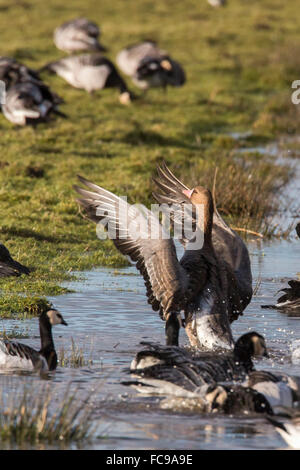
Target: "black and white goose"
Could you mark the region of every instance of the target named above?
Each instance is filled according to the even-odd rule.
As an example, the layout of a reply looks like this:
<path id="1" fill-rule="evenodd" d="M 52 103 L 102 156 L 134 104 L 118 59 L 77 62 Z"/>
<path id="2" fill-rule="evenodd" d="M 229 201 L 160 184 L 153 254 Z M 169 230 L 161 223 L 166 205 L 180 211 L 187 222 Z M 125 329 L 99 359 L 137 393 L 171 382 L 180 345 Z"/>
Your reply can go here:
<path id="1" fill-rule="evenodd" d="M 100 30 L 97 24 L 85 18 L 79 18 L 66 22 L 54 30 L 54 42 L 57 48 L 63 51 L 70 53 L 77 51 L 87 51 L 91 50 L 96 51 L 104 51 L 107 49 L 99 43 Z"/>
<path id="2" fill-rule="evenodd" d="M 4 339 L 0 340 L 0 369 L 9 370 L 19 369 L 26 370 L 53 371 L 57 366 L 57 356 L 54 345 L 52 334 L 52 326 L 60 324 L 63 325 L 67 325 L 61 314 L 56 309 L 52 309 L 41 314 L 39 318 L 39 323 L 41 343 L 41 349 L 38 351 L 24 344 Z"/>
<path id="3" fill-rule="evenodd" d="M 122 383 L 131 386 L 141 393 L 167 397 L 161 404 L 162 408 L 175 409 L 197 409 L 202 412 L 245 413 L 260 413 L 275 414 L 281 412 L 282 407 L 291 407 L 300 399 L 300 378 L 281 374 L 276 375 L 266 371 L 255 371 L 251 357 L 267 356 L 265 343 L 262 336 L 252 332 L 244 335 L 237 340 L 233 353 L 222 354 L 202 353 L 193 354 L 177 347 L 166 347 L 147 343 L 147 348 L 137 354 L 131 365 L 131 380 Z"/>
<path id="4" fill-rule="evenodd" d="M 22 274 L 27 274 L 27 276 L 30 272 L 29 268 L 16 261 L 12 258 L 8 249 L 2 244 L 0 244 L 0 277 L 19 276 Z"/>
<path id="5" fill-rule="evenodd" d="M 116 60 L 118 66 L 125 74 L 131 77 L 135 85 L 145 90 L 152 87 L 167 87 L 168 85 L 177 87 L 181 86 L 185 83 L 186 79 L 184 71 L 181 65 L 170 57 L 167 52 L 160 49 L 155 42 L 147 40 L 141 43 L 129 46 L 118 53 Z"/>
<path id="6" fill-rule="evenodd" d="M 29 124 L 33 125 L 41 122 L 45 122 L 49 120 L 51 114 L 55 114 L 65 118 L 65 114 L 58 110 L 58 105 L 63 101 L 50 91 L 48 87 L 43 84 L 33 83 L 31 80 L 26 82 L 21 82 L 11 86 L 6 93 L 5 103 L 2 104 L 2 112 L 7 119 L 14 124 L 24 126 Z"/>
<path id="7" fill-rule="evenodd" d="M 138 353 L 131 363 L 130 372 L 137 378 L 139 383 L 151 386 L 153 378 L 158 385 L 160 381 L 167 382 L 171 385 L 173 384 L 186 390 L 193 392 L 199 387 L 204 385 L 218 382 L 241 381 L 245 380 L 248 374 L 254 370 L 253 357 L 260 357 L 268 355 L 266 345 L 263 337 L 254 331 L 241 336 L 236 342 L 233 351 L 225 352 L 221 354 L 214 352 L 198 352 L 194 354 L 184 349 L 174 346 L 167 346 L 151 343 L 141 343 L 147 347 Z M 143 386 L 140 391 L 147 390 Z"/>
<path id="8" fill-rule="evenodd" d="M 119 99 L 122 104 L 126 104 L 130 103 L 132 96 L 128 89 L 126 84 L 117 71 L 113 63 L 100 54 L 86 54 L 82 55 L 66 57 L 58 61 L 47 64 L 43 69 L 48 70 L 55 73 L 64 79 L 75 88 L 83 89 L 90 93 L 106 88 L 118 88 L 120 92 Z"/>

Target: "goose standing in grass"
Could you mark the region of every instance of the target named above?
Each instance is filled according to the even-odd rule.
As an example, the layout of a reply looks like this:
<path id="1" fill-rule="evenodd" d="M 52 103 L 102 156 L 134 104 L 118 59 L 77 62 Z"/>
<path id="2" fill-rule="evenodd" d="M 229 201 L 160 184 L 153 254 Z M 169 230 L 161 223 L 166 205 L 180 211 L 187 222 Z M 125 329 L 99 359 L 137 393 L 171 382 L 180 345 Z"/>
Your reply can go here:
<path id="1" fill-rule="evenodd" d="M 54 42 L 57 48 L 63 51 L 71 53 L 78 51 L 106 51 L 106 48 L 102 46 L 99 42 L 100 30 L 97 24 L 85 18 L 79 18 L 66 22 L 54 30 Z"/>
<path id="2" fill-rule="evenodd" d="M 95 222 L 108 221 L 112 230 L 109 234 L 117 248 L 125 255 L 129 256 L 144 277 L 148 300 L 154 310 L 159 311 L 162 319 L 166 321 L 166 340 L 168 345 L 178 345 L 179 328 L 181 324 L 180 313 L 183 309 L 185 316 L 185 326 L 191 345 L 195 347 L 203 346 L 209 349 L 234 347 L 230 323 L 238 317 L 249 302 L 252 294 L 250 262 L 247 249 L 242 241 L 223 221 L 217 212 L 214 219 L 214 205 L 211 192 L 203 187 L 197 187 L 191 190 L 182 184 L 165 166 L 158 168 L 159 178 L 154 181 L 164 193 L 163 195 L 153 194 L 157 200 L 169 208 L 168 203 L 175 202 L 178 211 L 174 216 L 181 218 L 183 205 L 191 212 L 185 211 L 187 225 L 194 227 L 189 239 L 182 240 L 186 250 L 180 262 L 177 257 L 174 241 L 154 213 L 145 208 L 141 210 L 136 207 L 128 205 L 123 199 L 79 176 L 80 181 L 87 189 L 75 186 L 76 191 L 83 197 L 77 201 L 84 207 L 89 218 Z M 193 213 L 203 210 L 203 217 L 195 222 Z"/>
<path id="3" fill-rule="evenodd" d="M 115 68 L 112 62 L 105 58 L 100 54 L 86 54 L 82 55 L 66 57 L 58 61 L 47 64 L 42 70 L 48 70 L 55 73 L 66 80 L 70 84 L 74 87 L 86 90 L 89 93 L 106 88 L 118 88 L 120 92 L 119 99 L 122 104 L 126 104 L 130 103 L 132 96 L 128 89 L 126 84 Z"/>
<path id="4" fill-rule="evenodd" d="M 20 263 L 19 263 L 12 258 L 8 249 L 2 244 L 0 244 L 0 277 L 19 276 L 22 274 L 27 274 L 27 276 L 30 272 L 29 268 L 28 268 Z"/>
<path id="5" fill-rule="evenodd" d="M 288 283 L 289 287 L 280 290 L 285 293 L 279 297 L 276 304 L 272 305 L 262 305 L 261 308 L 272 308 L 277 309 L 285 313 L 289 313 L 291 314 L 295 313 L 300 314 L 300 280 L 289 280 Z M 300 223 L 298 223 L 295 230 L 300 239 Z"/>
<path id="6" fill-rule="evenodd" d="M 268 421 L 275 427 L 278 432 L 287 443 L 291 449 L 300 449 L 300 413 L 294 410 L 284 410 L 284 414 L 288 417 L 282 421 L 282 422 L 270 417 L 267 417 Z"/>
<path id="7" fill-rule="evenodd" d="M 55 370 L 57 366 L 57 356 L 54 345 L 52 334 L 52 326 L 60 324 L 63 325 L 67 325 L 61 314 L 56 309 L 52 309 L 41 314 L 39 318 L 39 323 L 41 343 L 41 349 L 38 351 L 24 344 L 4 339 L 0 340 L 0 369 L 6 369 L 4 370 L 15 369 L 49 371 Z"/>
<path id="8" fill-rule="evenodd" d="M 178 87 L 183 85 L 186 80 L 184 71 L 181 65 L 175 61 L 164 51 L 158 48 L 155 42 L 151 41 L 146 41 L 127 47 L 118 53 L 116 60 L 118 66 L 126 75 L 130 76 L 135 84 L 140 88 L 145 90 L 152 87 L 167 87 L 168 85 Z"/>

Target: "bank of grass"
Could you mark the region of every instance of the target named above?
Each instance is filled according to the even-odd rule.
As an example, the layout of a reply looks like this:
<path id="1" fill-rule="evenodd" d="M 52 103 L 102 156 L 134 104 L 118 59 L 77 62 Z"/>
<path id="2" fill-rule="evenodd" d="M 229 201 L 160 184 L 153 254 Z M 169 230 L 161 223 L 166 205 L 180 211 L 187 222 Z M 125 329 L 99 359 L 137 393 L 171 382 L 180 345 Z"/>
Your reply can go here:
<path id="1" fill-rule="evenodd" d="M 42 76 L 66 101 L 61 109 L 69 116 L 66 120 L 58 118 L 34 128 L 16 128 L 0 116 L 0 181 L 1 241 L 11 250 L 13 257 L 33 269 L 30 276 L 0 281 L 3 301 L 0 305 L 0 315 L 20 314 L 33 299 L 40 305 L 44 295 L 56 295 L 67 291 L 58 284 L 71 278 L 73 272 L 97 266 L 124 267 L 127 263 L 109 241 L 101 242 L 96 238 L 95 226 L 82 218 L 72 189 L 78 173 L 121 195 L 128 195 L 129 201 L 150 204 L 152 187 L 150 179 L 157 163 L 165 159 L 178 177 L 183 177 L 187 185 L 191 181 L 211 186 L 216 165 L 218 169 L 216 195 L 222 214 L 235 226 L 264 231 L 263 223 L 266 213 L 275 209 L 273 195 L 287 179 L 287 170 L 254 153 L 237 153 L 240 148 L 261 145 L 283 134 L 293 135 L 299 131 L 300 123 L 298 108 L 290 103 L 291 82 L 300 77 L 299 41 L 300 19 L 292 2 L 277 0 L 230 0 L 226 8 L 212 9 L 206 1 L 195 0 L 150 2 L 146 1 L 73 0 L 63 4 L 58 0 L 27 0 L 23 2 L 0 0 L 0 10 L 3 21 L 1 36 L 1 54 L 12 56 L 35 68 L 65 55 L 53 45 L 52 36 L 54 28 L 64 21 L 77 16 L 86 16 L 98 22 L 102 28 L 102 42 L 109 47 L 108 56 L 113 59 L 122 47 L 145 38 L 153 38 L 183 64 L 187 75 L 187 84 L 180 89 L 150 90 L 145 96 L 135 89 L 138 99 L 128 108 L 119 104 L 116 90 L 106 90 L 92 96 L 72 88 L 57 76 Z M 248 137 L 237 139 L 230 133 L 252 131 Z"/>

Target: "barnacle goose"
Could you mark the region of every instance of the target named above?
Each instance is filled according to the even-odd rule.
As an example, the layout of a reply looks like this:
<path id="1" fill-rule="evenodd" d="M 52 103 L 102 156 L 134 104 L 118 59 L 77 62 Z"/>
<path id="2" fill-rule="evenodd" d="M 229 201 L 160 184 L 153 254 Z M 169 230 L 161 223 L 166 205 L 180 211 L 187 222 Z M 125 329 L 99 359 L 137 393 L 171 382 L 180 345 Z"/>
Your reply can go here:
<path id="1" fill-rule="evenodd" d="M 118 53 L 116 60 L 118 66 L 125 74 L 130 76 L 135 84 L 142 89 L 147 89 L 151 87 L 165 87 L 169 85 L 177 87 L 181 86 L 185 83 L 186 79 L 184 71 L 180 64 L 169 56 L 166 51 L 161 50 L 154 41 L 147 40 L 140 43 L 129 46 Z"/>
<path id="2" fill-rule="evenodd" d="M 119 99 L 122 104 L 127 104 L 132 100 L 132 95 L 129 91 L 126 84 L 111 61 L 99 54 L 84 54 L 77 56 L 70 56 L 48 64 L 41 69 L 55 73 L 64 79 L 75 88 L 83 89 L 90 93 L 105 88 L 118 88 L 120 91 Z"/>
<path id="3" fill-rule="evenodd" d="M 100 30 L 97 24 L 83 17 L 66 22 L 54 30 L 54 42 L 57 48 L 66 52 L 71 53 L 78 51 L 88 51 L 86 50 L 103 51 L 107 50 L 99 42 Z"/>
<path id="4" fill-rule="evenodd" d="M 291 407 L 300 399 L 300 378 L 281 374 L 276 375 L 266 371 L 255 371 L 251 357 L 266 355 L 265 344 L 261 336 L 253 332 L 242 336 L 236 343 L 234 351 L 225 355 L 206 353 L 193 354 L 177 347 L 162 347 L 157 345 L 146 343 L 147 349 L 140 351 L 132 362 L 130 370 L 132 379 L 122 383 L 131 386 L 141 393 L 158 395 L 168 397 L 160 403 L 162 408 L 175 409 L 196 409 L 207 412 L 240 413 L 252 413 L 250 412 L 273 414 L 279 413 L 282 407 Z"/>
<path id="5" fill-rule="evenodd" d="M 39 323 L 41 343 L 41 349 L 38 351 L 24 344 L 4 339 L 0 339 L 0 369 L 17 369 L 30 370 L 51 371 L 56 369 L 57 365 L 57 356 L 54 345 L 52 334 L 52 326 L 60 324 L 63 325 L 68 325 L 61 315 L 55 308 L 41 314 L 39 318 Z"/>

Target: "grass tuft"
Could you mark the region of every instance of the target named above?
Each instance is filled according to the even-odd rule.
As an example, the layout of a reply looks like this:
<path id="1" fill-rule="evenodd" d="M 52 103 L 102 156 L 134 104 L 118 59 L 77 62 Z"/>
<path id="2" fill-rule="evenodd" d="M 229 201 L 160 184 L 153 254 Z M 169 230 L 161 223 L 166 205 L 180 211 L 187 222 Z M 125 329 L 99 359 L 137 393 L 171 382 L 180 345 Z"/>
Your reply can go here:
<path id="1" fill-rule="evenodd" d="M 93 409 L 88 404 L 91 394 L 82 399 L 79 398 L 77 392 L 68 387 L 61 399 L 55 400 L 50 389 L 50 385 L 48 384 L 41 388 L 40 393 L 38 393 L 29 386 L 24 386 L 22 390 L 7 398 L 3 391 L 0 397 L 1 408 L 0 417 L 0 442 L 5 443 L 16 444 L 21 447 L 36 444 L 41 442 L 54 443 L 56 442 L 67 443 L 71 441 L 79 441 L 88 440 L 92 431 L 90 418 Z"/>

